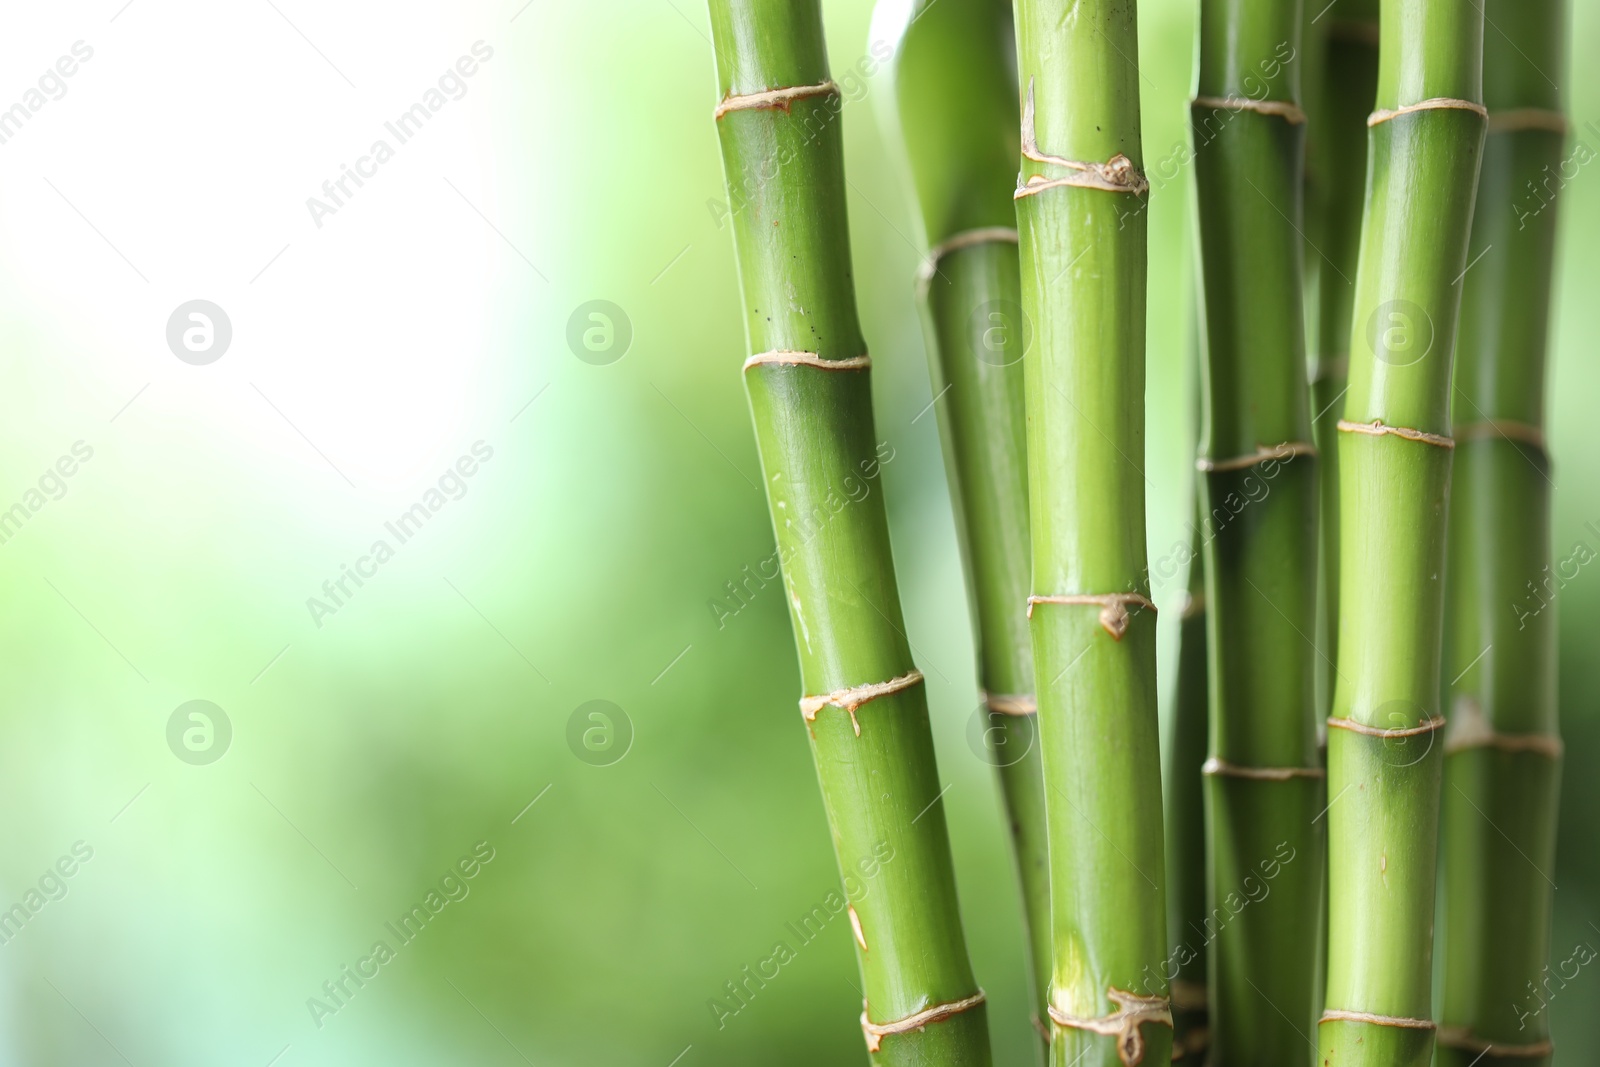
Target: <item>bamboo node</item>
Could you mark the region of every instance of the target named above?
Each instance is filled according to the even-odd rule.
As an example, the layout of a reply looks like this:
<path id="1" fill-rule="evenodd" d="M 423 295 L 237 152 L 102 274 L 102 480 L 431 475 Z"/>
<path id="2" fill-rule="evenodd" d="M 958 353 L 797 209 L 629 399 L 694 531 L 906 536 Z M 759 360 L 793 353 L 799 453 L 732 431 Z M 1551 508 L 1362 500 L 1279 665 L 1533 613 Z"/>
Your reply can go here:
<path id="1" fill-rule="evenodd" d="M 938 264 L 942 258 L 957 251 L 988 243 L 1007 243 L 1016 244 L 1019 240 L 1018 231 L 1014 228 L 996 226 L 976 228 L 958 232 L 930 249 L 918 271 L 918 281 L 925 285 L 937 272 Z"/>
<path id="2" fill-rule="evenodd" d="M 983 1004 L 987 995 L 980 989 L 976 994 L 959 1000 L 931 1007 L 899 1020 L 886 1023 L 872 1023 L 868 1017 L 866 1001 L 860 1020 L 869 1053 L 878 1053 L 883 1037 L 915 1030 L 921 1030 L 928 1026 Z"/>
<path id="3" fill-rule="evenodd" d="M 1357 1011 L 1338 1009 L 1328 1009 L 1323 1012 L 1318 1024 L 1333 1021 L 1345 1021 L 1360 1022 L 1383 1026 L 1410 1029 L 1433 1030 L 1437 1028 L 1432 1020 L 1389 1016 Z"/>
<path id="4" fill-rule="evenodd" d="M 1348 376 L 1348 352 L 1330 356 L 1324 355 L 1318 357 L 1314 362 L 1309 384 L 1314 384 L 1334 378 L 1342 378 Z"/>
<path id="5" fill-rule="evenodd" d="M 1052 188 L 1068 186 L 1142 195 L 1150 189 L 1147 180 L 1126 155 L 1118 153 L 1105 163 L 1076 161 L 1043 153 L 1037 145 L 1034 104 L 1034 82 L 1031 77 L 1022 116 L 1021 137 L 1021 153 L 1025 158 L 1036 162 L 1063 167 L 1072 172 L 1065 177 L 1048 178 L 1043 175 L 1034 175 L 1019 183 L 1013 199 L 1020 199 Z"/>
<path id="6" fill-rule="evenodd" d="M 1006 695 L 1002 694 L 990 694 L 985 691 L 981 695 L 988 710 L 994 713 L 1013 716 L 1025 716 L 1037 713 L 1037 702 L 1035 696 L 1031 694 Z"/>
<path id="7" fill-rule="evenodd" d="M 744 372 L 760 364 L 778 364 L 808 366 L 826 370 L 849 370 L 869 368 L 871 363 L 868 355 L 833 360 L 825 359 L 816 353 L 786 350 L 776 350 L 754 354 L 743 363 Z"/>
<path id="8" fill-rule="evenodd" d="M 1206 607 L 1206 600 L 1205 595 L 1203 591 L 1197 593 L 1186 593 L 1184 603 L 1180 613 L 1180 620 L 1188 620 L 1204 614 Z"/>
<path id="9" fill-rule="evenodd" d="M 1029 596 L 1027 603 L 1027 617 L 1031 619 L 1036 604 L 1097 605 L 1102 607 L 1099 617 L 1100 625 L 1118 642 L 1128 629 L 1130 618 L 1128 608 L 1130 604 L 1156 614 L 1156 606 L 1148 598 L 1136 593 L 1102 594 Z"/>
<path id="10" fill-rule="evenodd" d="M 1458 441 L 1500 438 L 1528 445 L 1543 451 L 1546 447 L 1544 432 L 1539 426 L 1515 420 L 1492 418 L 1453 427 L 1453 436 Z"/>
<path id="11" fill-rule="evenodd" d="M 1326 720 L 1329 727 L 1343 729 L 1368 736 L 1384 738 L 1400 738 L 1427 734 L 1446 726 L 1446 719 L 1434 715 L 1415 727 L 1384 728 L 1371 726 L 1352 719 L 1337 717 L 1330 717 Z"/>
<path id="12" fill-rule="evenodd" d="M 1404 115 L 1429 110 L 1464 110 L 1473 112 L 1486 119 L 1488 118 L 1488 111 L 1482 104 L 1458 98 L 1435 97 L 1393 109 L 1380 109 L 1373 111 L 1366 122 L 1370 128 Z"/>
<path id="13" fill-rule="evenodd" d="M 1241 456 L 1219 459 L 1197 457 L 1196 466 L 1199 471 L 1207 473 L 1247 469 L 1270 460 L 1284 460 L 1299 456 L 1315 457 L 1319 454 L 1315 445 L 1305 442 L 1283 442 L 1273 446 L 1257 445 L 1255 452 Z"/>
<path id="14" fill-rule="evenodd" d="M 1206 760 L 1202 767 L 1202 774 L 1210 776 L 1229 777 L 1266 781 L 1289 781 L 1297 778 L 1322 779 L 1326 777 L 1325 770 L 1315 767 L 1291 767 L 1267 768 L 1236 765 L 1212 756 Z"/>
<path id="15" fill-rule="evenodd" d="M 1070 1015 L 1052 1003 L 1046 1008 L 1051 1019 L 1059 1027 L 1085 1030 L 1098 1034 L 1115 1038 L 1118 1055 L 1122 1063 L 1131 1067 L 1142 1062 L 1145 1042 L 1141 1027 L 1146 1023 L 1157 1023 L 1171 1028 L 1173 1024 L 1168 997 L 1143 996 L 1109 987 L 1106 996 L 1118 1009 L 1109 1015 L 1091 1018 Z"/>
<path id="16" fill-rule="evenodd" d="M 1329 23 L 1328 36 L 1331 40 L 1377 47 L 1380 42 L 1380 30 L 1376 21 L 1349 21 L 1333 20 Z"/>
<path id="17" fill-rule="evenodd" d="M 727 96 L 714 107 L 714 118 L 718 120 L 729 112 L 741 110 L 780 109 L 787 112 L 794 101 L 820 95 L 835 95 L 839 93 L 838 85 L 830 79 L 819 84 L 776 88 L 752 94 Z"/>
<path id="18" fill-rule="evenodd" d="M 1540 108 L 1517 108 L 1490 112 L 1488 130 L 1492 133 L 1520 132 L 1533 130 L 1567 135 L 1570 131 L 1570 124 L 1565 114 L 1560 111 Z"/>
<path id="19" fill-rule="evenodd" d="M 1337 429 L 1342 432 L 1358 433 L 1376 436 L 1393 435 L 1406 440 L 1416 441 L 1448 449 L 1455 448 L 1455 441 L 1450 437 L 1410 428 L 1387 425 L 1376 419 L 1369 423 L 1353 422 L 1340 419 L 1337 423 Z"/>
<path id="20" fill-rule="evenodd" d="M 1179 979 L 1175 979 L 1170 984 L 1170 999 L 1173 1006 L 1181 1010 L 1190 1011 L 1206 1010 L 1209 1002 L 1208 991 L 1206 984 Z"/>
<path id="21" fill-rule="evenodd" d="M 1460 1026 L 1452 1026 L 1439 1028 L 1435 1042 L 1440 1046 L 1474 1053 L 1491 1058 L 1534 1059 L 1553 1055 L 1554 1047 L 1549 1039 L 1523 1044 L 1513 1044 L 1502 1042 L 1491 1042 L 1472 1033 L 1470 1027 Z"/>
<path id="22" fill-rule="evenodd" d="M 1192 106 L 1216 110 L 1249 111 L 1264 115 L 1280 117 L 1292 125 L 1305 123 L 1306 115 L 1298 105 L 1291 101 L 1259 100 L 1253 97 L 1230 96 L 1198 96 L 1193 99 Z"/>
<path id="23" fill-rule="evenodd" d="M 1564 745 L 1559 737 L 1546 734 L 1507 734 L 1495 732 L 1477 700 L 1467 696 L 1458 696 L 1453 704 L 1445 746 L 1446 755 L 1478 748 L 1490 748 L 1505 752 L 1538 754 L 1554 760 L 1561 759 Z"/>
<path id="24" fill-rule="evenodd" d="M 920 671 L 914 668 L 907 673 L 884 682 L 872 683 L 837 690 L 825 695 L 804 696 L 799 702 L 801 712 L 807 723 L 814 723 L 817 713 L 824 707 L 832 705 L 841 708 L 849 713 L 857 737 L 861 736 L 861 728 L 855 714 L 857 708 L 874 699 L 901 691 L 923 682 L 925 678 Z"/>
<path id="25" fill-rule="evenodd" d="M 1204 1055 L 1210 1048 L 1208 1027 L 1198 1026 L 1189 1030 L 1183 1035 L 1175 1039 L 1171 1058 L 1174 1063 L 1184 1061 L 1191 1055 L 1197 1056 L 1204 1064 Z"/>

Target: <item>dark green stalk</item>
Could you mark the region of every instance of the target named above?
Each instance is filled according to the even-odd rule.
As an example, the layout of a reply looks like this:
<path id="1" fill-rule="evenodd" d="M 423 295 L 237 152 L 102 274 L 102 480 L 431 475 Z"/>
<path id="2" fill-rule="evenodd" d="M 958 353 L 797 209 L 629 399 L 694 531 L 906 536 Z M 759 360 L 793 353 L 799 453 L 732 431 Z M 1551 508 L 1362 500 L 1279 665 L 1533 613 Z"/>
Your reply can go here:
<path id="1" fill-rule="evenodd" d="M 1347 385 L 1352 306 L 1359 245 L 1368 140 L 1366 120 L 1375 102 L 1378 60 L 1378 0 L 1340 0 L 1329 9 L 1319 0 L 1313 0 L 1308 9 L 1313 17 L 1319 12 L 1320 73 L 1309 114 L 1308 149 L 1308 231 L 1313 245 L 1304 252 L 1308 270 L 1316 272 L 1315 331 L 1310 335 L 1313 438 L 1319 451 L 1322 594 L 1321 630 L 1325 657 L 1319 658 L 1319 708 L 1331 703 L 1338 628 L 1339 555 L 1338 459 L 1337 426 Z"/>
<path id="2" fill-rule="evenodd" d="M 862 1024 L 875 1065 L 987 1065 L 990 1061 L 986 1014 L 966 953 L 925 696 L 904 632 L 878 472 L 866 352 L 856 313 L 846 219 L 838 89 L 830 81 L 817 0 L 710 0 L 721 102 L 715 111 L 731 199 L 750 352 L 745 377 L 800 661 L 805 713 L 839 867 L 851 885 L 869 870 L 875 874 L 871 891 L 851 898 L 849 912 L 866 999 Z"/>
<path id="3" fill-rule="evenodd" d="M 1369 168 L 1352 326 L 1351 378 L 1340 432 L 1341 574 L 1338 673 L 1328 735 L 1330 906 L 1326 1009 L 1319 1028 L 1320 1060 L 1331 1067 L 1424 1067 L 1432 1056 L 1431 965 L 1442 740 L 1438 737 L 1446 527 L 1452 456 L 1450 391 L 1458 312 L 1486 118 L 1481 105 L 1482 10 L 1466 0 L 1383 0 L 1377 109 L 1369 121 Z"/>
<path id="4" fill-rule="evenodd" d="M 1172 1062 L 1203 1063 L 1209 1044 L 1207 1012 L 1207 893 L 1204 794 L 1202 768 L 1207 756 L 1208 732 L 1207 652 L 1203 554 L 1201 549 L 1202 525 L 1195 528 L 1186 601 L 1180 624 L 1178 663 L 1170 740 L 1165 747 L 1166 860 L 1168 876 L 1168 930 L 1172 947 L 1163 973 L 1174 976 L 1170 983 L 1174 1031 Z"/>
<path id="5" fill-rule="evenodd" d="M 1192 109 L 1204 322 L 1201 499 L 1216 529 L 1205 545 L 1210 702 L 1206 797 L 1209 854 L 1208 911 L 1216 930 L 1207 954 L 1211 1063 L 1224 1067 L 1285 1064 L 1305 1059 L 1319 953 L 1322 842 L 1317 822 L 1324 778 L 1316 743 L 1317 475 L 1306 375 L 1302 264 L 1304 114 L 1299 107 L 1300 0 L 1202 0 L 1196 97 Z"/>
<path id="6" fill-rule="evenodd" d="M 1169 1062 L 1172 1036 L 1165 962 L 1164 864 L 1155 657 L 1155 614 L 1148 598 L 1143 470 L 1147 183 L 1141 169 L 1136 13 L 1134 0 L 1019 0 L 1017 11 L 1019 73 L 1024 95 L 1022 185 L 1016 192 L 1024 311 L 1034 327 L 1034 342 L 1025 354 L 1033 592 L 1029 602 L 1048 814 L 1052 902 L 1051 1061 L 1056 1067 Z"/>
<path id="7" fill-rule="evenodd" d="M 1045 1019 L 1050 959 L 1048 858 L 1042 774 L 1033 691 L 1033 666 L 1026 620 L 1019 608 L 1029 593 L 1028 495 L 1022 354 L 1030 332 L 1022 315 L 1013 198 L 1018 117 L 1011 4 L 1006 0 L 920 0 L 907 8 L 894 63 L 897 114 L 930 252 L 919 284 L 949 482 L 974 610 L 980 684 L 985 692 L 988 751 L 998 769 L 1018 863 L 1030 951 L 1036 1021 Z"/>
<path id="8" fill-rule="evenodd" d="M 1487 1053 L 1487 1061 L 1545 1065 L 1551 1061 L 1545 981 L 1549 952 L 1560 757 L 1556 692 L 1556 655 L 1550 467 L 1543 439 L 1544 374 L 1556 226 L 1555 187 L 1560 181 L 1566 125 L 1557 88 L 1566 50 L 1562 0 L 1487 0 L 1486 15 L 1502 32 L 1485 35 L 1484 98 L 1490 113 L 1471 248 L 1477 259 L 1466 276 L 1454 404 L 1456 451 L 1451 508 L 1444 678 L 1451 680 L 1444 778 L 1443 998 L 1438 1067 L 1465 1067 Z"/>

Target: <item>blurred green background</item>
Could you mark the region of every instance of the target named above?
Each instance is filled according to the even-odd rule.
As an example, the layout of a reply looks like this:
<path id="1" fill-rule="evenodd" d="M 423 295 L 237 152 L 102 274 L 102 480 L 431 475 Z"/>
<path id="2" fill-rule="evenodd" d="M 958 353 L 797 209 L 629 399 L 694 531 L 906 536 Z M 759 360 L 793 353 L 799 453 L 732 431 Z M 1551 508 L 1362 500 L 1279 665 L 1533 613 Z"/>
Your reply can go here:
<path id="1" fill-rule="evenodd" d="M 726 585 L 773 550 L 738 368 L 745 353 L 717 142 L 707 14 L 692 0 L 251 7 L 118 0 L 0 17 L 0 89 L 13 101 L 80 38 L 96 55 L 0 152 L 0 510 L 44 496 L 0 548 L 0 909 L 21 902 L 28 917 L 0 943 L 0 1063 L 24 1065 L 778 1064 L 863 1063 L 859 987 L 846 930 L 830 927 L 720 1027 L 707 1004 L 837 883 L 804 731 L 788 616 L 770 585 L 734 612 Z M 971 636 L 913 292 L 915 219 L 870 98 L 889 91 L 882 74 L 851 85 L 844 122 L 857 285 L 874 358 L 878 432 L 895 450 L 883 472 L 911 641 L 929 689 L 969 941 L 989 1001 L 999 1063 L 1031 1063 L 1019 907 L 992 771 L 972 745 L 976 697 Z M 1564 189 L 1551 394 L 1559 559 L 1580 541 L 1600 551 L 1600 360 L 1600 176 L 1586 165 Z M 1189 192 L 1187 172 L 1152 195 L 1148 447 L 1152 560 L 1183 542 L 1191 479 Z M 1600 784 L 1585 768 L 1600 757 L 1600 568 L 1586 567 L 1561 591 L 1562 701 L 1568 747 L 1554 956 L 1600 941 Z M 1194 0 L 1145 0 L 1140 15 L 1146 158 L 1163 157 L 1185 139 Z M 494 57 L 319 228 L 305 205 L 481 39 Z M 1549 1002 L 1564 1063 L 1600 1057 L 1600 971 L 1587 967 Z M 180 362 L 164 336 L 173 308 L 202 297 L 230 315 L 232 346 L 207 367 Z M 632 334 L 604 365 L 576 358 L 568 321 L 594 299 L 620 307 Z M 869 54 L 868 0 L 824 3 L 836 71 Z M 1579 140 L 1600 151 L 1600 70 L 1575 62 L 1566 89 Z M 1600 55 L 1600 2 L 1579 0 L 1570 38 L 1574 58 Z M 213 701 L 215 734 L 168 742 L 176 708 Z M 318 620 L 306 605 L 346 564 L 370 574 Z M 433 488 L 445 502 L 405 544 L 386 529 Z M 93 455 L 58 483 L 44 475 L 81 440 Z M 416 904 L 430 920 L 407 942 L 390 930 Z M 471 478 L 441 478 L 482 441 Z M 596 699 L 616 706 L 606 726 L 578 709 Z M 1181 575 L 1154 590 L 1163 608 L 1182 596 Z M 382 565 L 361 562 L 380 538 L 396 550 Z"/>

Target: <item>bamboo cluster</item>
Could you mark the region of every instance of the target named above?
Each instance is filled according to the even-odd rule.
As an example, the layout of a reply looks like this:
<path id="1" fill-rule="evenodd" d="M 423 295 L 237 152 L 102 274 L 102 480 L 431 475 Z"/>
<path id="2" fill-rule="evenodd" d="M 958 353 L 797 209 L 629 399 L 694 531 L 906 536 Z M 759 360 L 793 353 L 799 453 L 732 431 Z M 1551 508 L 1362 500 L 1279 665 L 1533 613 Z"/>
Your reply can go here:
<path id="1" fill-rule="evenodd" d="M 891 36 L 892 108 L 927 251 L 916 283 L 973 621 L 984 757 L 997 768 L 1023 904 L 1037 1050 L 1054 1067 L 1161 1067 L 1179 1061 L 1234 1067 L 1469 1067 L 1483 1057 L 1550 1063 L 1548 1018 L 1520 1007 L 1548 958 L 1559 741 L 1553 612 L 1515 609 L 1551 564 L 1549 459 L 1543 434 L 1543 379 L 1556 212 L 1519 210 L 1520 189 L 1560 162 L 1566 128 L 1555 83 L 1566 31 L 1561 0 L 1483 0 L 1501 39 L 1484 42 L 1485 7 L 1463 0 L 1201 1 L 1192 125 L 1201 410 L 1195 536 L 1164 752 L 1157 713 L 1156 620 L 1145 550 L 1146 205 L 1135 0 L 885 0 L 874 28 Z M 801 667 L 802 705 L 841 873 L 890 848 L 874 894 L 852 903 L 849 919 L 866 999 L 860 1025 L 873 1064 L 984 1065 L 991 1061 L 985 999 L 968 962 L 921 675 L 905 640 L 882 494 L 851 494 L 875 454 L 867 347 L 858 326 L 845 215 L 839 90 L 829 78 L 817 0 L 710 0 L 720 93 L 715 113 L 729 185 L 749 344 L 744 372 Z M 1436 889 L 1442 868 L 1443 1013 L 1435 1020 L 1432 981 Z M 798 536 L 797 519 L 841 494 L 853 500 L 818 534 Z"/>

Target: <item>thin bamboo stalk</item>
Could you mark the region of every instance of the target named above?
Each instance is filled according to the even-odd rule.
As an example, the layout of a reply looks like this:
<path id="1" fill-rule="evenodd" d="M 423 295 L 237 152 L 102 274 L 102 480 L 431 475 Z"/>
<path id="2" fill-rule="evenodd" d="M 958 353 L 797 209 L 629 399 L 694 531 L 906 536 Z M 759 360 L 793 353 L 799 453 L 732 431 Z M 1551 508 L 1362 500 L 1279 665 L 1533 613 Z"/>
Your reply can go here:
<path id="1" fill-rule="evenodd" d="M 1024 310 L 1034 327 L 1034 342 L 1025 356 L 1033 591 L 1029 604 L 1046 787 L 1052 894 L 1051 1062 L 1059 1067 L 1169 1062 L 1172 1037 L 1165 955 L 1164 865 L 1155 665 L 1155 614 L 1148 598 L 1143 471 L 1146 226 L 1142 198 L 1149 192 L 1141 168 L 1136 12 L 1134 0 L 1020 0 L 1017 6 L 1019 74 L 1024 97 L 1022 183 L 1016 191 Z"/>
<path id="2" fill-rule="evenodd" d="M 1169 741 L 1163 748 L 1166 765 L 1164 769 L 1168 923 L 1171 947 L 1164 973 L 1173 976 L 1170 985 L 1174 1030 L 1172 1062 L 1203 1063 L 1209 1046 L 1207 1011 L 1207 960 L 1209 940 L 1203 768 L 1208 752 L 1208 702 L 1205 586 L 1201 524 L 1195 530 L 1185 606 L 1180 623 L 1178 660 Z"/>
<path id="3" fill-rule="evenodd" d="M 1377 109 L 1370 118 L 1368 178 L 1353 315 L 1350 384 L 1340 428 L 1341 573 L 1338 672 L 1328 738 L 1330 906 L 1326 1008 L 1319 1027 L 1320 1060 L 1337 1067 L 1424 1067 L 1432 1056 L 1431 962 L 1442 738 L 1438 737 L 1445 542 L 1452 455 L 1450 393 L 1460 296 L 1486 119 L 1481 103 L 1482 9 L 1462 0 L 1383 0 Z"/>
<path id="4" fill-rule="evenodd" d="M 1313 0 L 1306 9 L 1318 20 L 1320 54 L 1315 92 L 1308 92 L 1308 206 L 1310 244 L 1304 256 L 1308 271 L 1315 271 L 1315 331 L 1310 335 L 1313 438 L 1319 451 L 1320 485 L 1321 636 L 1325 655 L 1319 659 L 1319 707 L 1331 704 L 1338 629 L 1339 553 L 1338 423 L 1348 380 L 1351 321 L 1367 159 L 1367 117 L 1375 105 L 1378 59 L 1378 0 L 1341 0 L 1331 7 Z"/>
<path id="5" fill-rule="evenodd" d="M 1320 936 L 1322 771 L 1316 740 L 1317 476 L 1306 375 L 1302 264 L 1304 114 L 1299 102 L 1300 0 L 1202 0 L 1196 97 L 1192 106 L 1204 322 L 1201 496 L 1208 514 L 1231 515 L 1205 543 L 1210 702 L 1206 797 L 1208 832 L 1208 911 L 1220 919 L 1207 957 L 1211 1062 L 1224 1067 L 1283 1064 L 1305 1059 Z M 1268 886 L 1262 865 L 1276 874 Z"/>
<path id="6" fill-rule="evenodd" d="M 1544 373 L 1557 214 L 1547 182 L 1560 175 L 1566 126 L 1557 89 L 1566 50 L 1563 0 L 1487 0 L 1485 14 L 1502 32 L 1485 35 L 1484 98 L 1490 114 L 1472 242 L 1477 259 L 1466 276 L 1454 404 L 1456 452 L 1451 505 L 1444 678 L 1450 682 L 1443 804 L 1442 1009 L 1438 1067 L 1466 1067 L 1481 1056 L 1542 1066 L 1552 1059 L 1543 983 L 1549 950 L 1561 748 L 1557 717 L 1555 610 L 1545 605 L 1552 564 L 1550 463 L 1543 443 Z"/>
<path id="7" fill-rule="evenodd" d="M 985 1008 L 966 953 L 924 691 L 904 634 L 877 465 L 866 350 L 856 314 L 845 208 L 839 93 L 829 76 L 817 0 L 710 0 L 720 101 L 715 111 L 731 199 L 742 206 L 733 219 L 751 355 L 744 372 L 800 659 L 806 718 L 839 867 L 847 875 L 876 871 L 873 888 L 848 904 L 866 1000 L 861 1023 L 875 1065 L 987 1065 L 990 1061 Z"/>
<path id="8" fill-rule="evenodd" d="M 1022 890 L 1036 1023 L 1043 1030 L 1050 967 L 1048 858 L 1041 757 L 1037 743 L 1032 656 L 1026 620 L 1019 608 L 1029 593 L 1028 494 L 1022 357 L 1030 331 L 1022 315 L 1013 193 L 1016 172 L 1015 137 L 1018 117 L 1010 0 L 919 0 L 903 9 L 907 20 L 898 28 L 893 73 L 899 127 L 906 149 L 929 252 L 919 279 L 935 401 L 972 604 L 990 758 L 998 769 Z"/>

